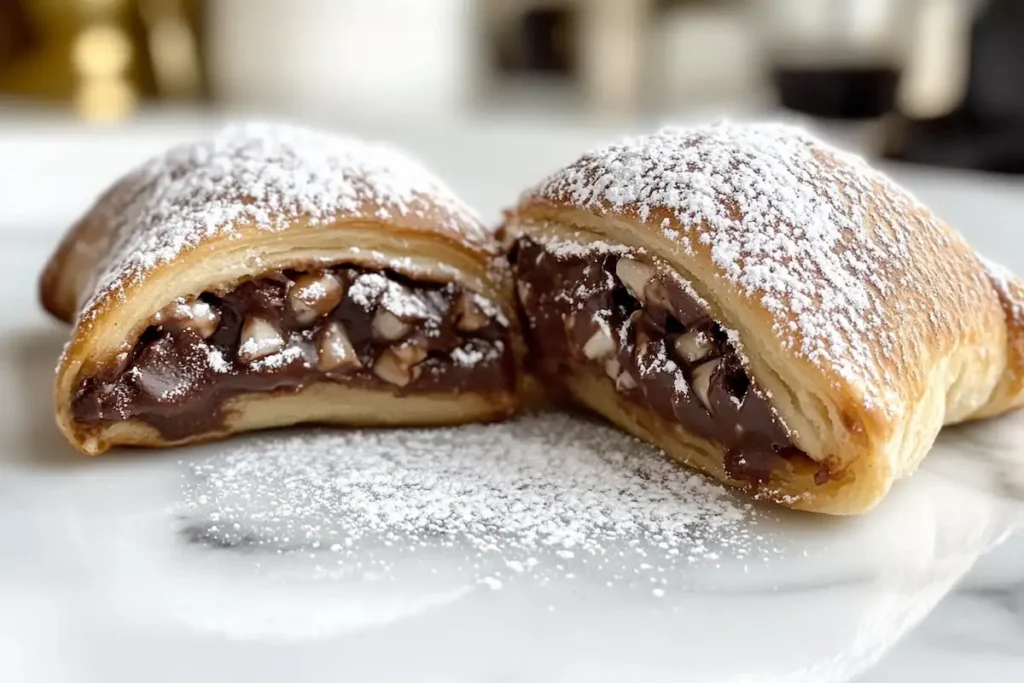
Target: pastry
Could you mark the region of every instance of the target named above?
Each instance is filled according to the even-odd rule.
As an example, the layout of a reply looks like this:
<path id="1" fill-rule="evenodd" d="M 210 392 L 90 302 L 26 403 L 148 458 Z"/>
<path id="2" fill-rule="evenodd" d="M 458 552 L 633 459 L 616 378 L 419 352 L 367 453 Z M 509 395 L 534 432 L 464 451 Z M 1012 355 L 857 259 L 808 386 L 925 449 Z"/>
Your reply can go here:
<path id="1" fill-rule="evenodd" d="M 508 246 L 533 372 L 574 401 L 660 447 L 676 459 L 756 496 L 797 509 L 837 514 L 862 513 L 877 504 L 896 480 L 915 471 L 942 426 L 1016 409 L 1024 400 L 1024 290 L 1012 277 L 983 262 L 962 238 L 900 187 L 856 157 L 834 150 L 787 125 L 721 125 L 685 130 L 667 130 L 587 154 L 528 191 L 507 215 L 502 238 Z"/>
<path id="2" fill-rule="evenodd" d="M 250 124 L 233 126 L 207 141 L 178 147 L 138 168 L 109 189 L 67 234 L 41 278 L 41 299 L 48 312 L 75 325 L 57 371 L 55 394 L 56 421 L 71 443 L 87 454 L 100 453 L 115 445 L 166 446 L 214 438 L 237 432 L 308 422 L 354 425 L 431 425 L 503 418 L 515 410 L 518 400 L 516 332 L 510 275 L 493 234 L 455 195 L 420 165 L 391 149 L 286 126 Z"/>

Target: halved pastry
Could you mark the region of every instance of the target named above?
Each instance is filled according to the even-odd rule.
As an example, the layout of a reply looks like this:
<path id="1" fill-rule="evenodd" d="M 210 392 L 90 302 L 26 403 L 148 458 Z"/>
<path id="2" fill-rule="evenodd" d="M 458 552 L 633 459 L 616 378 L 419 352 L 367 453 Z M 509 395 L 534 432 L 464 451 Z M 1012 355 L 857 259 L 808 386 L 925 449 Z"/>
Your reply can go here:
<path id="1" fill-rule="evenodd" d="M 985 266 L 965 241 L 907 193 L 858 158 L 833 150 L 790 127 L 774 125 L 720 125 L 690 130 L 668 130 L 585 155 L 525 194 L 504 227 L 534 372 L 572 398 L 685 463 L 763 499 L 806 510 L 838 514 L 861 513 L 880 501 L 895 480 L 914 471 L 944 425 L 1014 409 L 1024 401 L 1024 289 Z"/>
<path id="2" fill-rule="evenodd" d="M 55 405 L 58 424 L 71 442 L 85 453 L 98 454 L 115 445 L 167 446 L 256 429 L 309 422 L 357 425 L 428 425 L 499 419 L 513 412 L 519 400 L 511 280 L 493 235 L 465 205 L 423 167 L 391 149 L 284 126 L 250 124 L 230 127 L 209 141 L 181 146 L 137 169 L 106 192 L 65 238 L 41 277 L 41 298 L 48 312 L 76 325 L 56 372 Z"/>

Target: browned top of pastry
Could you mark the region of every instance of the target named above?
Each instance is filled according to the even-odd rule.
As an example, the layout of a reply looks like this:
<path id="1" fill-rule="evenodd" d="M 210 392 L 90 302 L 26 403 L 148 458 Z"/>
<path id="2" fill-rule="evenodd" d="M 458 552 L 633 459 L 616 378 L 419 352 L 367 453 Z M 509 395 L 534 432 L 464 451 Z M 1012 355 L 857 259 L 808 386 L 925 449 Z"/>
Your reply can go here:
<path id="1" fill-rule="evenodd" d="M 40 286 L 43 303 L 51 313 L 65 320 L 89 316 L 104 300 L 120 297 L 129 285 L 205 241 L 242 236 L 239 226 L 279 232 L 303 220 L 310 230 L 344 221 L 385 222 L 399 229 L 429 233 L 448 238 L 459 248 L 491 254 L 493 237 L 474 212 L 437 178 L 417 162 L 391 148 L 284 125 L 244 124 L 228 127 L 209 140 L 183 145 L 147 162 L 114 185 L 71 230 L 48 265 Z"/>
<path id="2" fill-rule="evenodd" d="M 683 262 L 706 264 L 712 277 L 728 284 L 758 308 L 783 346 L 853 393 L 866 409 L 902 410 L 893 393 L 894 377 L 913 395 L 924 391 L 924 370 L 940 348 L 978 337 L 999 323 L 995 293 L 972 249 L 912 196 L 857 156 L 837 151 L 793 127 L 776 124 L 721 124 L 687 130 L 669 129 L 586 154 L 526 193 L 514 214 L 538 221 L 577 210 L 607 218 L 622 217 L 646 236 L 670 245 Z"/>

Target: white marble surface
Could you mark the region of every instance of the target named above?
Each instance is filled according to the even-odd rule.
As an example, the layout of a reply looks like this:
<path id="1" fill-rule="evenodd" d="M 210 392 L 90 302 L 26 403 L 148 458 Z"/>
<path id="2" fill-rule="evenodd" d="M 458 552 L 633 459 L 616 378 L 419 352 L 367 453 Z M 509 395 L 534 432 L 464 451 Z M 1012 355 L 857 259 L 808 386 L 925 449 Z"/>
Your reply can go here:
<path id="1" fill-rule="evenodd" d="M 48 382 L 66 330 L 47 320 L 35 305 L 35 274 L 67 222 L 128 165 L 207 125 L 179 119 L 115 130 L 81 131 L 56 121 L 0 123 L 0 282 L 6 295 L 0 318 L 0 383 L 8 402 L 0 421 L 0 681 L 52 681 L 303 680 L 546 681 L 609 680 L 780 681 L 888 681 L 914 674 L 928 681 L 1020 681 L 1024 675 L 1024 542 L 1019 534 L 989 553 L 1024 517 L 1024 416 L 947 432 L 918 475 L 900 484 L 878 510 L 861 519 L 833 520 L 766 510 L 758 512 L 757 563 L 727 550 L 683 567 L 653 553 L 648 565 L 668 567 L 672 576 L 659 597 L 647 584 L 544 552 L 535 573 L 501 573 L 500 588 L 485 579 L 503 570 L 501 547 L 479 558 L 463 548 L 430 545 L 415 563 L 401 553 L 390 559 L 384 581 L 349 572 L 323 573 L 312 544 L 333 542 L 336 526 L 297 543 L 261 538 L 256 545 L 227 543 L 199 501 L 194 464 L 203 461 L 216 471 L 239 446 L 214 445 L 166 454 L 120 454 L 90 461 L 75 457 L 52 426 Z M 463 126 L 460 130 L 359 130 L 394 138 L 428 160 L 492 219 L 521 186 L 612 131 L 507 122 Z M 1024 210 L 1024 184 L 1001 179 L 900 168 L 896 174 L 988 254 L 1024 272 L 1019 230 Z M 234 524 L 274 511 L 275 500 L 253 499 L 233 508 Z"/>

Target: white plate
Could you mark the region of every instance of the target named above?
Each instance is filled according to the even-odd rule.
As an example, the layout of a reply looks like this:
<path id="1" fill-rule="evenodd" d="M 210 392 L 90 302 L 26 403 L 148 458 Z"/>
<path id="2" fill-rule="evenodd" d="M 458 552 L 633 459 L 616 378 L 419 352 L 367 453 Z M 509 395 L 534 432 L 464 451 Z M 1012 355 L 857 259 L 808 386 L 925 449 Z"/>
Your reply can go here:
<path id="1" fill-rule="evenodd" d="M 497 525 L 448 538 L 425 532 L 409 519 L 369 525 L 367 500 L 337 500 L 339 492 L 387 491 L 352 482 L 359 470 L 378 483 L 387 467 L 428 473 L 446 439 L 461 457 L 444 467 L 446 481 L 498 484 L 535 472 L 562 483 L 619 477 L 624 492 L 637 491 L 639 471 L 665 472 L 657 454 L 583 418 L 530 417 L 502 426 L 438 432 L 415 443 L 406 435 L 359 436 L 325 432 L 289 445 L 289 432 L 170 452 L 118 454 L 92 460 L 76 457 L 53 427 L 49 396 L 53 365 L 68 332 L 38 311 L 32 284 L 58 233 L 52 230 L 16 233 L 0 249 L 0 286 L 8 296 L 0 313 L 0 386 L 7 398 L 0 429 L 0 681 L 119 681 L 286 680 L 477 681 L 844 680 L 873 662 L 935 605 L 978 556 L 1009 531 L 1018 513 L 1024 416 L 945 432 L 917 475 L 899 484 L 877 510 L 859 519 L 830 519 L 763 508 L 751 509 L 704 485 L 673 478 L 663 538 L 652 540 L 650 524 L 630 535 L 621 519 L 609 535 L 577 523 L 574 547 L 550 542 L 579 519 L 567 518 L 532 538 L 523 529 L 502 538 Z M 482 203 L 513 195 L 511 178 L 536 174 L 526 167 L 554 165 L 555 157 L 522 163 L 503 179 L 488 178 L 474 191 Z M 426 159 L 446 166 L 457 186 L 474 188 L 471 151 L 425 154 Z M 27 212 L 39 207 L 39 221 L 78 210 L 60 203 L 61 186 L 47 189 L 54 202 L 23 201 L 16 217 L 35 227 Z M 1010 197 L 1005 191 L 969 208 L 935 183 L 921 182 L 922 190 L 967 215 Z M 536 516 L 555 493 L 528 488 L 509 490 L 501 505 L 521 503 Z M 78 140 L 48 140 L 44 158 L 85 158 L 95 146 Z M 979 241 L 996 243 L 1014 220 L 991 218 Z M 519 149 L 528 141 L 513 137 L 482 140 L 481 149 Z M 680 508 L 721 514 L 687 526 L 679 523 Z M 656 515 L 648 496 L 631 513 L 649 523 Z M 327 459 L 343 460 L 335 481 L 325 476 Z M 422 149 L 449 149 L 440 138 L 423 138 Z M 575 489 L 565 510 L 586 513 Z M 625 494 L 606 488 L 595 506 Z M 15 180 L 19 163 L 9 161 L 0 170 Z M 483 512 L 469 497 L 456 509 Z M 507 477 L 487 479 L 499 463 Z M 273 445 L 287 455 L 274 462 Z"/>

